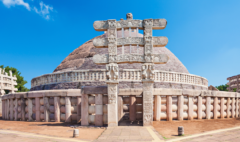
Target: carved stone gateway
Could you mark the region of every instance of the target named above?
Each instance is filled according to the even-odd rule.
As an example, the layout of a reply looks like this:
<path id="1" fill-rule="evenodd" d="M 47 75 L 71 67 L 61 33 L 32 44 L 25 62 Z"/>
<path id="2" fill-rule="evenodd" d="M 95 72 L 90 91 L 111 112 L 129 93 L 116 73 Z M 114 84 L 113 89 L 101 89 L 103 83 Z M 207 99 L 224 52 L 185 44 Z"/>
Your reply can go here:
<path id="1" fill-rule="evenodd" d="M 154 64 L 165 64 L 168 60 L 168 56 L 163 54 L 153 54 L 153 47 L 164 47 L 168 42 L 167 37 L 152 37 L 152 29 L 164 29 L 167 23 L 165 19 L 152 19 L 138 20 L 134 20 L 132 14 L 128 12 L 127 16 L 127 20 L 122 20 L 118 21 L 114 20 L 100 21 L 95 21 L 93 25 L 96 31 L 107 31 L 108 38 L 97 38 L 93 40 L 93 43 L 96 48 L 108 48 L 109 54 L 101 55 L 98 54 L 93 56 L 93 60 L 95 64 L 99 64 L 106 65 L 107 75 L 106 73 L 108 88 L 108 126 L 117 126 L 118 124 L 117 102 L 118 88 L 118 77 L 119 73 L 118 64 L 125 63 L 143 63 L 142 68 L 143 97 L 143 125 L 146 126 L 152 125 L 153 117 L 153 94 L 154 72 Z M 117 48 L 122 46 L 124 51 L 124 45 L 130 45 L 130 53 L 131 53 L 131 45 L 135 45 L 144 47 L 144 55 L 138 54 L 126 54 L 125 55 L 123 51 L 122 54 L 117 54 Z M 124 35 L 120 38 L 117 37 L 117 30 L 122 30 L 123 34 L 125 29 L 129 29 L 130 34 L 132 29 L 136 29 L 138 32 L 138 29 L 143 30 L 144 36 L 142 37 L 124 37 Z"/>

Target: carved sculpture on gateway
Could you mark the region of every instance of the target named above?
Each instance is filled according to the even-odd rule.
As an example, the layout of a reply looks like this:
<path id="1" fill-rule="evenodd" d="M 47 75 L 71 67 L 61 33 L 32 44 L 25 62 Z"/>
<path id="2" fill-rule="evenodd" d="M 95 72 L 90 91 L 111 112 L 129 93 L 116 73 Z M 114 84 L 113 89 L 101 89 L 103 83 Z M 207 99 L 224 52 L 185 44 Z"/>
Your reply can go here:
<path id="1" fill-rule="evenodd" d="M 118 77 L 119 73 L 118 75 L 119 70 L 117 65 L 115 64 L 109 64 L 107 65 L 106 66 L 107 72 L 106 76 L 107 74 L 107 80 L 116 80 L 114 81 L 118 80 Z"/>

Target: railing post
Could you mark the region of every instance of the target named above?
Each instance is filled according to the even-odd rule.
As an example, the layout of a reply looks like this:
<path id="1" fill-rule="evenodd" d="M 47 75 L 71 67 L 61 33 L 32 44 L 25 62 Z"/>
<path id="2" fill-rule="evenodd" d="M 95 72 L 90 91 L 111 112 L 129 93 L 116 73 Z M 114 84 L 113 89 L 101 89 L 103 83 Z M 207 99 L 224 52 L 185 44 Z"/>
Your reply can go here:
<path id="1" fill-rule="evenodd" d="M 96 94 L 95 97 L 95 126 L 103 126 L 103 95 L 101 94 Z"/>
<path id="2" fill-rule="evenodd" d="M 54 117 L 55 121 L 56 122 L 60 122 L 60 97 L 54 97 L 54 110 L 55 108 L 54 112 L 55 110 L 54 114 L 55 118 Z"/>
<path id="3" fill-rule="evenodd" d="M 214 119 L 218 119 L 217 112 L 218 114 L 218 109 L 217 111 L 218 107 L 218 97 L 215 97 L 214 100 Z"/>
<path id="4" fill-rule="evenodd" d="M 210 120 L 209 119 L 212 117 L 210 116 L 211 110 L 211 97 L 207 96 L 209 97 L 206 97 L 206 119 Z"/>
<path id="5" fill-rule="evenodd" d="M 193 97 L 192 96 L 188 96 L 188 118 L 189 120 L 193 120 Z"/>
<path id="6" fill-rule="evenodd" d="M 167 119 L 168 121 L 172 121 L 172 96 L 167 96 Z"/>
<path id="7" fill-rule="evenodd" d="M 49 110 L 49 106 L 48 97 L 45 97 L 43 98 L 44 102 L 44 120 L 45 122 L 49 122 L 49 112 L 50 114 Z"/>
<path id="8" fill-rule="evenodd" d="M 230 118 L 230 98 L 228 96 L 227 101 L 227 118 Z"/>
<path id="9" fill-rule="evenodd" d="M 181 96 L 178 96 L 178 120 L 181 121 L 183 120 L 183 110 L 184 100 L 183 95 L 179 95 Z"/>
<path id="10" fill-rule="evenodd" d="M 5 119 L 5 100 L 2 100 L 2 118 Z"/>
<path id="11" fill-rule="evenodd" d="M 65 121 L 66 122 L 71 122 L 71 106 L 70 97 L 65 97 L 65 110 L 66 108 L 65 113 L 65 118 L 66 116 Z"/>
<path id="12" fill-rule="evenodd" d="M 77 97 L 77 123 L 80 123 L 81 119 L 81 97 Z"/>
<path id="13" fill-rule="evenodd" d="M 129 117 L 130 121 L 135 121 L 136 119 L 136 96 L 132 95 L 130 95 L 130 99 L 129 110 Z"/>
<path id="14" fill-rule="evenodd" d="M 160 121 L 161 117 L 161 96 L 159 95 L 155 95 L 154 98 L 155 102 L 154 100 L 154 120 L 156 121 Z"/>
<path id="15" fill-rule="evenodd" d="M 10 120 L 13 120 L 13 99 L 11 97 L 10 102 Z"/>
<path id="16" fill-rule="evenodd" d="M 32 109 L 32 105 L 33 107 L 32 103 L 32 99 L 30 98 L 28 98 L 28 121 L 32 121 L 33 120 L 32 117 L 33 112 Z"/>
<path id="17" fill-rule="evenodd" d="M 235 110 L 234 112 L 235 108 L 235 98 L 233 96 L 232 101 L 232 118 L 235 118 Z"/>
<path id="18" fill-rule="evenodd" d="M 221 110 L 220 108 L 221 112 L 221 119 L 224 119 L 224 98 L 222 96 L 221 101 Z"/>
<path id="19" fill-rule="evenodd" d="M 89 105 L 88 104 L 88 95 L 86 94 L 82 94 L 82 98 L 81 109 L 81 125 L 84 126 L 88 126 L 89 124 L 88 119 L 89 115 L 88 110 Z"/>
<path id="20" fill-rule="evenodd" d="M 40 99 L 41 98 L 37 97 L 35 99 L 35 111 L 36 121 L 39 122 L 40 120 Z"/>
<path id="21" fill-rule="evenodd" d="M 18 105 L 17 100 L 19 99 L 15 98 L 14 103 L 14 107 L 15 105 L 14 110 L 15 110 L 14 115 L 14 120 L 17 121 L 18 119 Z"/>

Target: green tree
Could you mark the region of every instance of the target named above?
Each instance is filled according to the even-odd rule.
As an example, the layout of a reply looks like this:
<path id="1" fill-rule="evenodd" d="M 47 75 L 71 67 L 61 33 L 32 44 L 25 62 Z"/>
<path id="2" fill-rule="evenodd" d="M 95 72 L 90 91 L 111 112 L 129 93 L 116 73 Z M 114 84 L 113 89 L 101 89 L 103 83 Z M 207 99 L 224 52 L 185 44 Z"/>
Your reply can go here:
<path id="1" fill-rule="evenodd" d="M 10 75 L 9 72 L 10 69 L 12 72 L 13 77 L 15 75 L 16 75 L 17 81 L 16 80 L 17 84 L 15 87 L 19 90 L 16 92 L 26 92 L 30 90 L 24 86 L 27 82 L 26 79 L 25 81 L 23 76 L 21 76 L 21 73 L 15 68 L 7 66 L 5 68 L 4 65 L 1 65 L 0 68 L 5 69 L 5 72 L 9 73 L 7 74 Z M 6 91 L 6 94 L 10 92 L 8 91 Z"/>
<path id="2" fill-rule="evenodd" d="M 215 86 L 219 91 L 228 91 L 227 88 L 228 87 L 230 86 L 226 84 L 225 85 Z"/>

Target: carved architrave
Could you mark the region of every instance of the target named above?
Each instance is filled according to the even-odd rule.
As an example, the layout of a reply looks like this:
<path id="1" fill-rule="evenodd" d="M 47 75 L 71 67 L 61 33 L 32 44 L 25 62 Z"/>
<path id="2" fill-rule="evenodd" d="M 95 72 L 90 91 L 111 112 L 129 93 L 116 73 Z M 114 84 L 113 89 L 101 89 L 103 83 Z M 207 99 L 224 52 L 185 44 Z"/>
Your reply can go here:
<path id="1" fill-rule="evenodd" d="M 129 20 L 124 20 L 118 21 L 116 22 L 117 28 L 118 29 L 125 28 L 129 28 L 129 27 L 133 28 L 137 28 L 142 29 L 144 28 L 144 24 L 143 20 L 137 20 L 127 19 Z M 105 31 L 110 28 L 109 27 L 108 21 L 95 21 L 93 25 L 93 26 L 96 31 Z M 168 22 L 164 19 L 150 19 L 153 21 L 152 24 L 152 29 L 164 29 L 166 27 L 167 23 Z M 147 20 L 149 20 L 148 18 Z"/>
<path id="2" fill-rule="evenodd" d="M 163 64 L 167 63 L 167 62 L 169 58 L 167 55 L 163 54 L 153 54 L 145 56 L 144 55 L 136 54 L 130 54 L 112 55 L 107 55 L 109 54 L 100 55 L 98 54 L 93 56 L 93 61 L 95 64 L 99 64 L 99 65 L 103 64 L 114 63 L 122 64 L 123 63 L 152 63 L 152 62 L 156 64 Z"/>
<path id="3" fill-rule="evenodd" d="M 108 22 L 108 29 L 116 29 L 117 27 L 117 23 L 115 19 L 114 20 L 110 20 L 106 21 Z"/>
<path id="4" fill-rule="evenodd" d="M 117 43 L 116 41 L 117 46 L 128 45 L 138 45 L 143 46 L 145 44 L 145 40 L 146 40 L 146 43 L 151 44 L 154 46 L 152 47 L 162 47 L 166 46 L 168 42 L 168 38 L 166 37 L 152 37 L 152 41 L 150 38 L 146 38 L 144 41 L 144 38 L 142 37 L 127 37 L 123 38 L 118 38 L 116 39 Z M 107 48 L 109 43 L 108 41 L 110 40 L 113 41 L 115 40 L 111 38 L 112 39 L 104 38 L 95 38 L 93 41 L 93 45 L 97 48 Z"/>
<path id="5" fill-rule="evenodd" d="M 143 23 L 144 28 L 151 28 L 152 30 L 153 24 L 153 19 L 145 19 L 144 18 Z"/>

